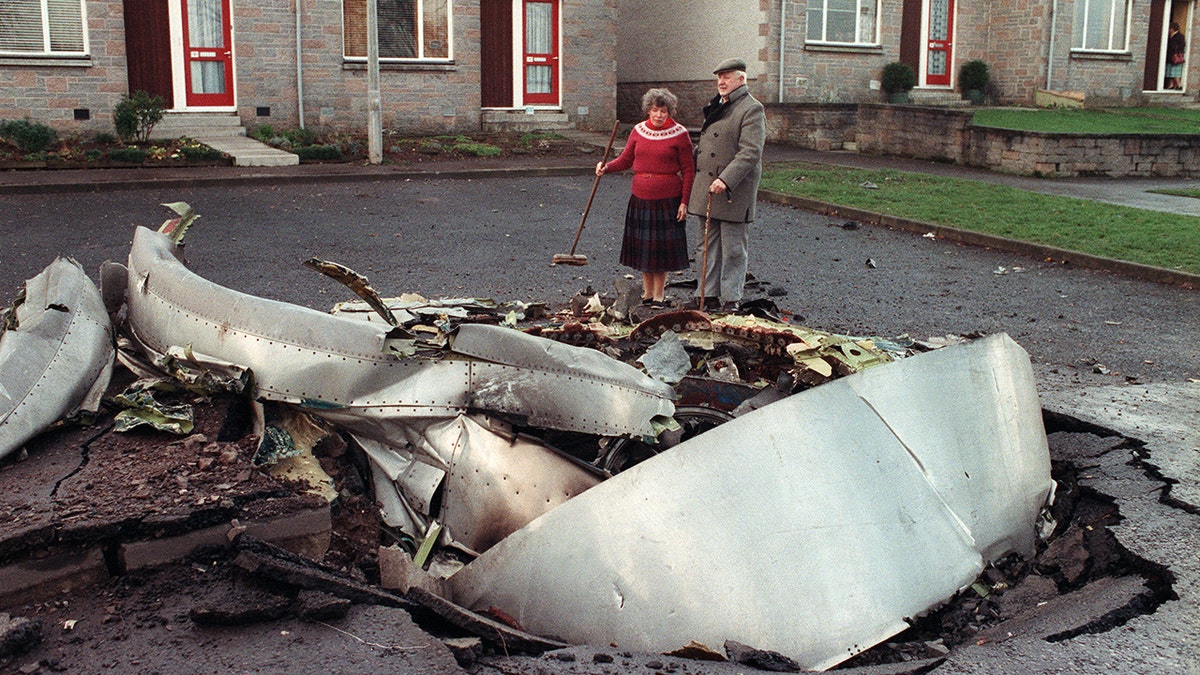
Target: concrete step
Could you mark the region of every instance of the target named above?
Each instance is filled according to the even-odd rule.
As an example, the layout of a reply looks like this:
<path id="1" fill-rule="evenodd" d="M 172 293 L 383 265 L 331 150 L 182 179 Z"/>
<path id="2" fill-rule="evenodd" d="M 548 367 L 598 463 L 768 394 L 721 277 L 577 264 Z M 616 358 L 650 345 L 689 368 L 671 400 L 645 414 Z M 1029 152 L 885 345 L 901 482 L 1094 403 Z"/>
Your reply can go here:
<path id="1" fill-rule="evenodd" d="M 1145 92 L 1144 96 L 1147 104 L 1153 106 L 1169 107 L 1190 108 L 1194 109 L 1198 107 L 1196 100 L 1184 91 L 1167 91 L 1165 92 Z"/>
<path id="2" fill-rule="evenodd" d="M 483 110 L 481 118 L 481 130 L 488 133 L 509 132 L 524 132 L 550 130 L 560 130 L 573 129 L 574 125 L 565 113 L 560 111 L 525 109 L 519 110 Z"/>
<path id="3" fill-rule="evenodd" d="M 267 145 L 244 136 L 188 136 L 195 140 L 228 154 L 233 157 L 235 166 L 291 166 L 299 164 L 299 156 Z"/>
<path id="4" fill-rule="evenodd" d="M 909 92 L 910 100 L 913 105 L 944 107 L 968 107 L 972 104 L 958 92 L 947 90 L 927 90 L 915 89 Z"/>
<path id="5" fill-rule="evenodd" d="M 245 136 L 246 132 L 239 117 L 232 113 L 225 114 L 203 113 L 166 113 L 161 121 L 155 125 L 151 135 L 151 139 L 173 139 L 185 136 L 191 138 L 233 136 Z"/>

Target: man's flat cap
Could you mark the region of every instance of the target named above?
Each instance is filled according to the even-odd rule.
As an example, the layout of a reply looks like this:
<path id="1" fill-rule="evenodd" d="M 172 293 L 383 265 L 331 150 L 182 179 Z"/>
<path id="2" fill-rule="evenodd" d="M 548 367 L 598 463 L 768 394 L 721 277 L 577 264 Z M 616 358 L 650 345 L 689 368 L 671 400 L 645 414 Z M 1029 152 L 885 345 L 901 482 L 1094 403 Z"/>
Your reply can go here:
<path id="1" fill-rule="evenodd" d="M 713 74 L 719 74 L 728 71 L 746 71 L 746 64 L 744 60 L 739 58 L 731 58 L 722 62 L 714 69 Z"/>

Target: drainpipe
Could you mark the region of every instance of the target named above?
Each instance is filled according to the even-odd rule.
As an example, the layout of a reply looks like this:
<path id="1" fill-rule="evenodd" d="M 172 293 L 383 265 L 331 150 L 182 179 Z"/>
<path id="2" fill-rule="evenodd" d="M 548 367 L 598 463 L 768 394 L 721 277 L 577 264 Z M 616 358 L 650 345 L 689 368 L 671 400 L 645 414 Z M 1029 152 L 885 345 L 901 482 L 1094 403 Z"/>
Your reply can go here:
<path id="1" fill-rule="evenodd" d="M 1045 89 L 1051 92 L 1051 85 L 1056 31 L 1057 0 L 1053 0 L 1050 13 L 1050 27 L 1049 50 L 1046 77 L 1046 84 Z"/>
<path id="2" fill-rule="evenodd" d="M 787 15 L 786 8 L 788 0 L 781 0 L 779 48 L 778 85 L 778 103 L 784 103 L 784 66 L 786 19 Z"/>
<path id="3" fill-rule="evenodd" d="M 302 53 L 302 37 L 301 33 L 302 17 L 302 0 L 296 0 L 296 21 L 295 25 L 296 35 L 296 44 L 297 98 L 299 118 L 299 126 L 301 129 L 305 128 L 304 110 Z"/>

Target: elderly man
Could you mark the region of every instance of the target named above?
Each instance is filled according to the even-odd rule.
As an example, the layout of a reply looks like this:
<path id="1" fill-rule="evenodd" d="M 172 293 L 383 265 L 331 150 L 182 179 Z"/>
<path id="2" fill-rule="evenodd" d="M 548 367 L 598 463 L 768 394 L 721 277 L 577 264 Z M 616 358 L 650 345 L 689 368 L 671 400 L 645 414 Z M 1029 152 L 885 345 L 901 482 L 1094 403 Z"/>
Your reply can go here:
<path id="1" fill-rule="evenodd" d="M 761 159 L 765 136 L 765 118 L 763 105 L 750 95 L 746 86 L 745 62 L 741 59 L 728 59 L 715 68 L 718 94 L 702 109 L 705 118 L 695 150 L 696 170 L 687 211 L 701 218 L 701 235 L 711 199 L 711 221 L 707 229 L 707 266 L 703 273 L 705 287 L 697 292 L 705 298 L 705 310 L 735 311 L 741 302 L 747 269 L 749 224 L 756 215 L 756 195 L 761 174 Z"/>

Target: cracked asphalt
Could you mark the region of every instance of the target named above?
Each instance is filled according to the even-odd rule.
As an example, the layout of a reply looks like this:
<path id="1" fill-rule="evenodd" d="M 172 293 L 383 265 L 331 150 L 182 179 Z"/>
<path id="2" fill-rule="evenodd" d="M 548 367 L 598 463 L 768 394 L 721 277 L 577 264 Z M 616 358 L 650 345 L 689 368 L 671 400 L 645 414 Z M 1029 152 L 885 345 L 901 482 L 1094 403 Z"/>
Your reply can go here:
<path id="1" fill-rule="evenodd" d="M 1050 642 L 1043 638 L 1094 613 L 1102 597 L 1065 599 L 999 639 L 953 651 L 933 672 L 1200 673 L 1200 646 L 1193 629 L 1200 624 L 1200 302 L 1200 292 L 866 225 L 851 228 L 842 220 L 791 207 L 763 203 L 751 233 L 750 271 L 799 324 L 841 333 L 914 338 L 1007 332 L 1030 353 L 1045 408 L 1134 440 L 1136 453 L 1123 446 L 1096 459 L 1085 484 L 1113 498 L 1124 519 L 1113 531 L 1124 546 L 1149 562 L 1169 569 L 1177 599 L 1110 630 Z M 0 294 L 9 295 L 59 255 L 75 257 L 93 277 L 104 260 L 124 261 L 135 225 L 155 227 L 172 214 L 158 204 L 186 200 L 202 215 L 186 238 L 189 263 L 199 275 L 239 291 L 322 309 L 347 298 L 340 286 L 300 265 L 311 256 L 339 262 L 365 274 L 382 295 L 468 296 L 561 303 L 585 289 L 611 293 L 615 277 L 635 273 L 616 264 L 629 177 L 603 180 L 576 252 L 589 256 L 587 267 L 550 267 L 552 255 L 569 250 L 593 178 L 583 173 L 552 176 L 513 175 L 419 179 L 380 177 L 282 184 L 240 180 L 204 186 L 109 186 L 89 192 L 0 195 Z M 538 661 L 512 666 L 512 672 L 535 665 L 545 672 L 602 672 L 583 657 L 577 663 Z M 668 294 L 685 300 L 689 290 L 675 285 Z M 698 223 L 692 220 L 688 240 L 696 243 Z"/>

